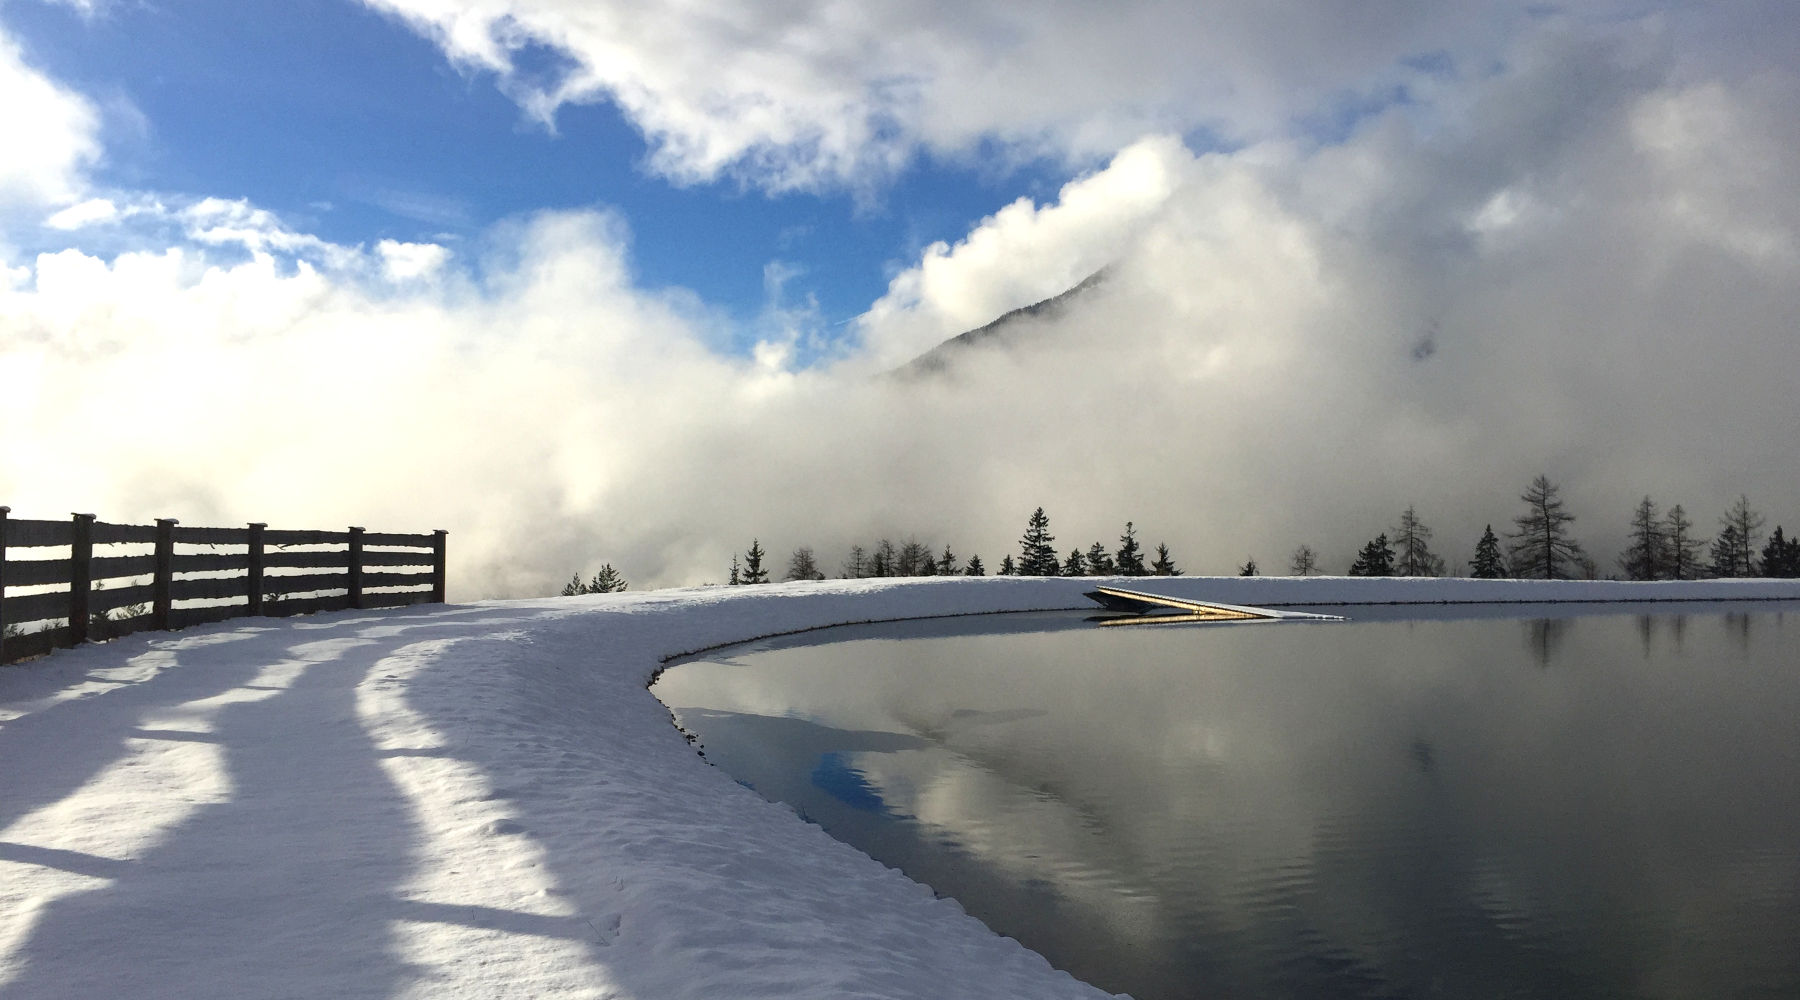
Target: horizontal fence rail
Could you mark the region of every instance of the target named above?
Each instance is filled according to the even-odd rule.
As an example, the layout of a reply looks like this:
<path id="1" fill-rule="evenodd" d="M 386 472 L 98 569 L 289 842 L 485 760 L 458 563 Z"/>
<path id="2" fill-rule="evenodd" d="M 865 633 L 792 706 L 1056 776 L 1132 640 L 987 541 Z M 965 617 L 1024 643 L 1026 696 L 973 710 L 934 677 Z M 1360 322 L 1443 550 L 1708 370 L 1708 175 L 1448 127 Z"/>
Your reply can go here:
<path id="1" fill-rule="evenodd" d="M 93 640 L 112 638 L 147 629 L 166 630 L 248 616 L 284 616 L 334 610 L 386 608 L 445 601 L 447 533 L 411 534 L 367 532 L 358 526 L 343 531 L 270 529 L 258 522 L 241 527 L 183 527 L 170 518 L 147 525 L 110 524 L 83 513 L 64 521 L 12 519 L 8 507 L 0 506 L 0 664 Z"/>

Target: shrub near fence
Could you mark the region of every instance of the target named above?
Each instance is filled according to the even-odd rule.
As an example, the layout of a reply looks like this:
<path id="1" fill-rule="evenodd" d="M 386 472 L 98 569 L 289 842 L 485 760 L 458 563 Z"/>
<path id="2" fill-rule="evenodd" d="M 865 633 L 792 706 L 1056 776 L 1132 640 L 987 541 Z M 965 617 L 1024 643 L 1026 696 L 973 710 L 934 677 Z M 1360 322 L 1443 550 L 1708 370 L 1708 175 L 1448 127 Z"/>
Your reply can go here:
<path id="1" fill-rule="evenodd" d="M 445 601 L 446 531 L 420 534 L 373 533 L 356 526 L 344 531 L 275 530 L 257 522 L 240 528 L 182 527 L 171 518 L 148 525 L 109 524 L 84 513 L 65 521 L 10 519 L 10 508 L 0 506 L 0 664 L 95 639 L 111 638 L 146 629 L 167 630 L 247 616 L 284 616 L 331 610 L 384 608 Z M 68 549 L 66 558 L 16 558 L 23 550 Z"/>

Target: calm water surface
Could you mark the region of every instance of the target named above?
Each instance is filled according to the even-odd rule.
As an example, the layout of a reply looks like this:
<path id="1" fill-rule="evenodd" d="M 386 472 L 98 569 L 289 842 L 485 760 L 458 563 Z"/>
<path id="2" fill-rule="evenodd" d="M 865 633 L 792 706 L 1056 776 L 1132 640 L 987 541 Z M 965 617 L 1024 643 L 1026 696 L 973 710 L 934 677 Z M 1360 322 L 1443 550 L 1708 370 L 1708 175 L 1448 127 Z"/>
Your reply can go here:
<path id="1" fill-rule="evenodd" d="M 1024 615 L 851 628 L 727 651 L 667 670 L 655 689 L 716 765 L 843 839 L 961 902 L 970 912 L 1092 984 L 1140 997 L 1800 997 L 1800 606 L 1681 613 L 1102 629 L 1070 615 Z"/>

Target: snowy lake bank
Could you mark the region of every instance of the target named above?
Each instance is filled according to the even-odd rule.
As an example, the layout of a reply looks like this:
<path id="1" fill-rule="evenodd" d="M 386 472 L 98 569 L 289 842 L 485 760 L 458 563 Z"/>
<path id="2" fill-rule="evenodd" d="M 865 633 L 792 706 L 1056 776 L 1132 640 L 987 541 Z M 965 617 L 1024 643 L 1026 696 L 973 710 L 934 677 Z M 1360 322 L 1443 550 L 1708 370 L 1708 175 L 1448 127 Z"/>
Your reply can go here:
<path id="1" fill-rule="evenodd" d="M 0 670 L 0 996 L 691 997 L 1082 997 L 1103 995 L 965 915 L 960 908 L 738 785 L 694 754 L 646 686 L 665 659 L 749 639 L 846 623 L 946 615 L 1084 607 L 1092 579 L 945 578 L 693 589 L 232 622 L 178 633 L 144 634 Z M 1800 582 L 1596 583 L 1384 579 L 1182 578 L 1119 580 L 1123 585 L 1193 599 L 1262 606 L 1382 603 L 1800 599 Z"/>

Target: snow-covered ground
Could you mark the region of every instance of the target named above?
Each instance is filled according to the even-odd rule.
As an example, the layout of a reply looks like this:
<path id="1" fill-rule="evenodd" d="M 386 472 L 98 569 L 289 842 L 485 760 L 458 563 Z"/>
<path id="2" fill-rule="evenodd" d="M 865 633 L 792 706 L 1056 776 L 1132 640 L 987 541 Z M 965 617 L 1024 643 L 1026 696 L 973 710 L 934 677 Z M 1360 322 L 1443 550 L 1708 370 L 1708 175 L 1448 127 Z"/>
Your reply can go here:
<path id="1" fill-rule="evenodd" d="M 0 997 L 641 997 L 1101 997 L 960 909 L 737 784 L 691 751 L 645 684 L 665 657 L 753 637 L 855 621 L 1088 606 L 1080 593 L 1094 581 L 985 578 L 713 588 L 232 622 L 178 633 L 150 633 L 0 669 Z M 1384 602 L 1800 598 L 1800 581 L 1649 584 L 1258 578 L 1173 578 L 1115 582 L 1170 595 L 1248 605 Z"/>

